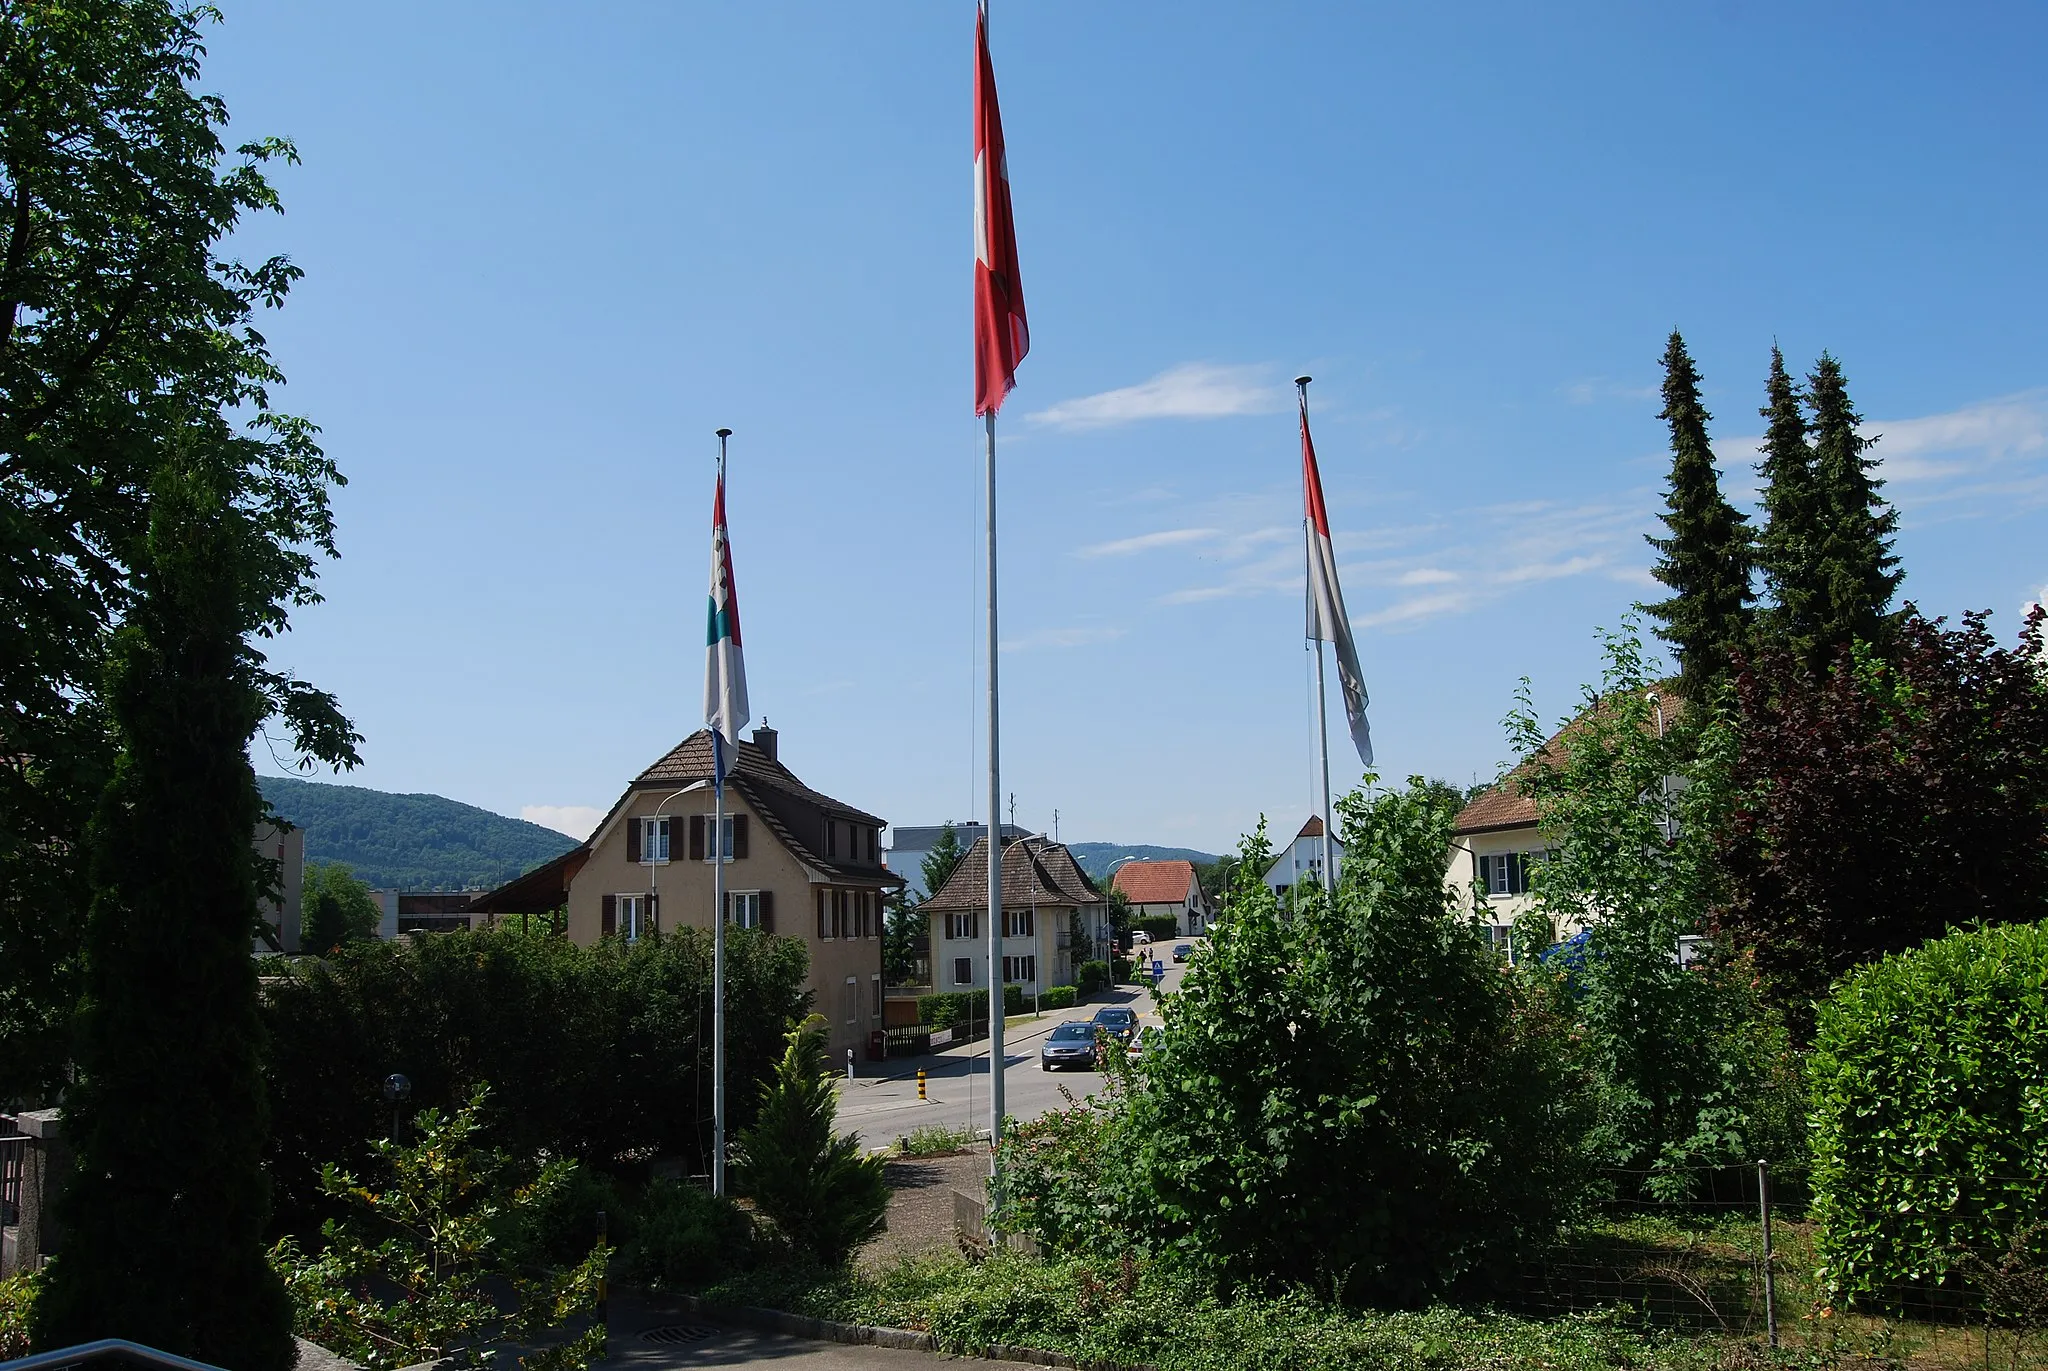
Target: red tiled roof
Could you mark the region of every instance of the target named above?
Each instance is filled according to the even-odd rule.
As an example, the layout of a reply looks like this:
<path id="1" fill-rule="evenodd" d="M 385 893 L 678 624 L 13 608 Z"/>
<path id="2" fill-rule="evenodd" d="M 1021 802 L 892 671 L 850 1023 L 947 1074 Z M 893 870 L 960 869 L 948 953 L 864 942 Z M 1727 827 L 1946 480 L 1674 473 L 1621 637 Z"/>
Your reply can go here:
<path id="1" fill-rule="evenodd" d="M 1297 839 L 1308 837 L 1320 837 L 1324 830 L 1323 823 L 1320 815 L 1312 815 L 1297 834 Z"/>
<path id="2" fill-rule="evenodd" d="M 1002 851 L 1002 900 L 1005 908 L 1019 908 L 1039 904 L 1071 906 L 1100 903 L 1104 897 L 1064 846 L 1039 835 L 1006 843 Z M 943 887 L 924 903 L 924 908 L 938 911 L 986 909 L 988 896 L 987 838 L 976 839 Z"/>
<path id="3" fill-rule="evenodd" d="M 1126 863 L 1116 871 L 1112 883 L 1132 904 L 1180 903 L 1185 901 L 1196 878 L 1192 864 L 1184 859 Z"/>
<path id="4" fill-rule="evenodd" d="M 1540 820 L 1534 800 L 1522 792 L 1522 784 L 1540 763 L 1562 761 L 1561 738 L 1605 707 L 1597 704 L 1581 712 L 1548 739 L 1534 755 L 1510 771 L 1499 783 L 1470 800 L 1456 818 L 1454 832 L 1459 835 L 1513 828 L 1535 827 Z M 1675 679 L 1656 683 L 1653 688 L 1665 705 L 1667 721 L 1678 719 L 1686 706 Z"/>

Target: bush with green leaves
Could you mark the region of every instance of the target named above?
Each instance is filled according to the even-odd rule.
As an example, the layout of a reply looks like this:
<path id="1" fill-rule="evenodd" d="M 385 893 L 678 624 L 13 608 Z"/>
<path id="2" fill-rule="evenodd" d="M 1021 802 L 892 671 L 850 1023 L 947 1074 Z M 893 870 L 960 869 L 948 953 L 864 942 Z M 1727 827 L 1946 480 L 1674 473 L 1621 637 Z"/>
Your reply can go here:
<path id="1" fill-rule="evenodd" d="M 1081 995 L 1090 995 L 1098 992 L 1110 984 L 1111 968 L 1109 962 L 1102 960 L 1090 960 L 1082 962 L 1077 971 L 1077 987 Z"/>
<path id="2" fill-rule="evenodd" d="M 386 1179 L 372 1186 L 331 1165 L 322 1172 L 323 1190 L 348 1206 L 348 1217 L 326 1223 L 324 1250 L 309 1256 L 290 1237 L 279 1241 L 270 1258 L 292 1298 L 297 1334 L 375 1371 L 450 1358 L 463 1365 L 482 1366 L 496 1343 L 524 1343 L 552 1334 L 594 1312 L 611 1250 L 597 1245 L 570 1268 L 534 1272 L 514 1238 L 526 1228 L 527 1213 L 564 1185 L 575 1164 L 562 1159 L 524 1168 L 479 1141 L 489 1089 L 480 1085 L 452 1115 L 430 1107 L 417 1117 L 417 1142 L 375 1144 Z M 603 1328 L 595 1327 L 520 1359 L 527 1371 L 582 1371 L 602 1350 Z"/>
<path id="3" fill-rule="evenodd" d="M 972 1024 L 985 1028 L 988 1021 L 988 999 L 986 990 L 946 992 L 918 997 L 919 1023 L 937 1030 Z"/>
<path id="4" fill-rule="evenodd" d="M 1853 973 L 1821 1006 L 1810 1070 L 1813 1128 L 1813 1210 L 1823 1290 L 1834 1300 L 1869 1299 L 1899 1285 L 1948 1282 L 1965 1256 L 1995 1263 L 2017 1237 L 2023 1240 L 2036 1267 L 2048 1266 L 2048 1230 L 2039 1225 L 2048 1208 L 2048 923 L 1957 932 Z"/>
<path id="5" fill-rule="evenodd" d="M 970 1130 L 943 1124 L 922 1125 L 899 1138 L 898 1150 L 903 1156 L 917 1157 L 950 1154 L 973 1146 L 976 1141 L 976 1134 Z"/>
<path id="6" fill-rule="evenodd" d="M 648 1185 L 639 1198 L 623 1263 L 633 1276 L 671 1288 L 693 1288 L 754 1264 L 757 1245 L 751 1220 L 732 1200 L 685 1181 L 659 1180 Z"/>
<path id="7" fill-rule="evenodd" d="M 1558 1057 L 1551 1034 L 1442 880 L 1457 802 L 1414 778 L 1404 790 L 1357 793 L 1343 801 L 1345 870 L 1333 900 L 1308 891 L 1287 918 L 1260 877 L 1271 863 L 1264 826 L 1242 846 L 1227 922 L 1164 1005 L 1164 1026 L 1121 1123 L 1137 1220 L 1117 1227 L 1225 1291 L 1301 1285 L 1357 1302 L 1407 1304 L 1479 1277 L 1548 1235 L 1578 1186 L 1579 1087 Z"/>
<path id="8" fill-rule="evenodd" d="M 1052 986 L 1044 989 L 1037 995 L 1037 1005 L 1040 1010 L 1060 1010 L 1070 1008 L 1076 1003 L 1077 997 L 1076 987 L 1071 986 Z"/>
<path id="9" fill-rule="evenodd" d="M 30 1330 L 34 1304 L 39 1284 L 39 1272 L 21 1272 L 0 1279 L 0 1361 L 12 1360 L 29 1355 L 31 1349 Z"/>
<path id="10" fill-rule="evenodd" d="M 864 1156 L 858 1136 L 836 1134 L 837 1092 L 825 1059 L 825 1020 L 814 1016 L 785 1035 L 785 1051 L 770 1080 L 761 1088 L 755 1122 L 739 1134 L 735 1163 L 740 1187 L 798 1257 L 830 1267 L 844 1262 L 857 1248 L 883 1230 L 888 1198 L 882 1158 Z"/>
<path id="11" fill-rule="evenodd" d="M 368 885 L 353 874 L 348 866 L 338 863 L 309 863 L 305 866 L 301 899 L 302 912 L 300 946 L 307 955 L 325 955 L 346 942 L 374 937 L 382 915 Z"/>
<path id="12" fill-rule="evenodd" d="M 708 931 L 685 928 L 637 940 L 609 939 L 585 948 L 558 936 L 506 927 L 413 940 L 350 943 L 324 962 L 296 961 L 264 983 L 272 1141 L 269 1161 L 283 1231 L 311 1234 L 333 1209 L 317 1187 L 325 1163 L 358 1168 L 372 1159 L 366 1139 L 389 1133 L 391 1115 L 380 1084 L 394 1070 L 411 1078 L 413 1106 L 458 1107 L 480 1081 L 491 1083 L 493 1133 L 515 1156 L 545 1153 L 626 1175 L 650 1158 L 676 1157 L 698 1175 L 709 1171 L 712 1076 L 712 946 Z M 783 1028 L 807 1007 L 807 955 L 801 940 L 728 929 L 726 963 L 728 1096 L 736 1126 L 750 1121 L 757 1094 L 782 1049 Z"/>
<path id="13" fill-rule="evenodd" d="M 1133 920 L 1133 927 L 1143 931 L 1155 940 L 1167 940 L 1178 936 L 1179 922 L 1176 916 L 1169 914 L 1162 915 L 1146 915 Z"/>

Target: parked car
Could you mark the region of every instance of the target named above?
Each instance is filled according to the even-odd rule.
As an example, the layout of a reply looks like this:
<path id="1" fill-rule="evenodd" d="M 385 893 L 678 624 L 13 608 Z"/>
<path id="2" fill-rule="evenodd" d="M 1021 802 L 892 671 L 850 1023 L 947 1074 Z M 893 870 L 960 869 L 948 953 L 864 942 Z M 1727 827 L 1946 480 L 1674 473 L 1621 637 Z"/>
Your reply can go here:
<path id="1" fill-rule="evenodd" d="M 1127 1049 L 1128 1060 L 1136 1063 L 1145 1055 L 1155 1050 L 1162 1040 L 1162 1031 L 1156 1026 L 1148 1026 L 1132 1039 Z"/>
<path id="2" fill-rule="evenodd" d="M 1175 963 L 1185 963 L 1192 951 L 1192 944 L 1183 942 L 1175 945 L 1172 950 L 1172 958 Z"/>
<path id="3" fill-rule="evenodd" d="M 1087 1069 L 1096 1066 L 1097 1050 L 1096 1027 L 1091 1023 L 1072 1021 L 1058 1025 L 1042 1044 L 1040 1056 L 1041 1069 L 1047 1071 L 1075 1067 Z"/>
<path id="4" fill-rule="evenodd" d="M 1102 1030 L 1127 1046 L 1137 1034 L 1139 1023 L 1136 1011 L 1126 1006 L 1105 1006 L 1097 1011 L 1092 1021 L 1092 1028 Z"/>

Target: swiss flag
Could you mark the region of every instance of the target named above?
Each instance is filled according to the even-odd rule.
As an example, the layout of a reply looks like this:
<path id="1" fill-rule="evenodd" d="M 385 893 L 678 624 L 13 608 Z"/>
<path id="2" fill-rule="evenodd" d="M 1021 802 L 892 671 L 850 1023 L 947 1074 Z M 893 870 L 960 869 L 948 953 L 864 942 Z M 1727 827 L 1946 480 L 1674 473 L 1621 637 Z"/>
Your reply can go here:
<path id="1" fill-rule="evenodd" d="M 1005 149 L 987 33 L 986 10 L 978 5 L 974 166 L 976 415 L 996 413 L 1015 383 L 1015 369 L 1029 349 L 1028 328 L 1019 274 Z"/>

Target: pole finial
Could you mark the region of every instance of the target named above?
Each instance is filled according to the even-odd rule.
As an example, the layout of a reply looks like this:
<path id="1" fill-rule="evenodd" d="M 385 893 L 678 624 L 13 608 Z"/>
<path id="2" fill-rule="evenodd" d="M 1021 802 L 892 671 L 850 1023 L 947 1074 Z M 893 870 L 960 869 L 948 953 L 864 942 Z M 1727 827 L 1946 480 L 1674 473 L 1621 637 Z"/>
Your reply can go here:
<path id="1" fill-rule="evenodd" d="M 1307 375 L 1303 375 L 1295 378 L 1295 383 L 1298 388 L 1305 389 L 1311 382 L 1313 378 Z"/>
<path id="2" fill-rule="evenodd" d="M 729 437 L 734 432 L 730 429 L 721 427 L 715 431 L 716 436 L 722 440 Z"/>

